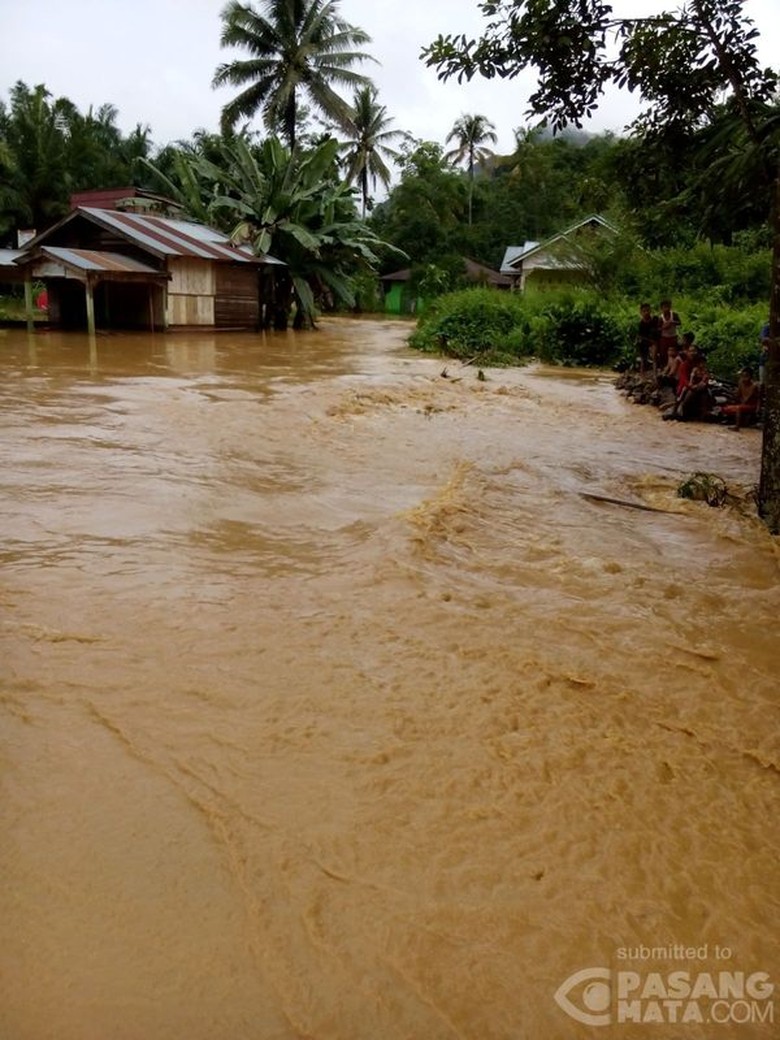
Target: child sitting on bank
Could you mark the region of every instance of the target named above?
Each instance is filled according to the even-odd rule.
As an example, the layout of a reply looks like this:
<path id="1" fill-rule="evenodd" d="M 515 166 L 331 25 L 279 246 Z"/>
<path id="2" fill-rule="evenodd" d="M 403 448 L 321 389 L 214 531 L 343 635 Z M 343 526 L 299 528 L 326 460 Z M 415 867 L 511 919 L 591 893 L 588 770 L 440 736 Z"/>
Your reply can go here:
<path id="1" fill-rule="evenodd" d="M 745 367 L 740 371 L 737 389 L 737 400 L 733 403 L 724 405 L 721 409 L 721 415 L 728 421 L 733 418 L 734 424 L 733 429 L 739 431 L 742 425 L 746 425 L 755 422 L 757 417 L 760 398 L 760 385 L 754 381 L 751 367 Z"/>
<path id="2" fill-rule="evenodd" d="M 668 352 L 667 364 L 659 374 L 657 380 L 659 387 L 670 387 L 676 389 L 677 387 L 682 359 L 681 354 L 676 345 L 669 345 Z"/>
<path id="3" fill-rule="evenodd" d="M 662 416 L 664 420 L 674 419 L 682 421 L 704 418 L 711 410 L 711 400 L 709 390 L 709 375 L 704 354 L 694 346 L 694 333 L 688 332 L 683 335 L 682 360 L 678 369 L 677 398 L 673 409 Z"/>

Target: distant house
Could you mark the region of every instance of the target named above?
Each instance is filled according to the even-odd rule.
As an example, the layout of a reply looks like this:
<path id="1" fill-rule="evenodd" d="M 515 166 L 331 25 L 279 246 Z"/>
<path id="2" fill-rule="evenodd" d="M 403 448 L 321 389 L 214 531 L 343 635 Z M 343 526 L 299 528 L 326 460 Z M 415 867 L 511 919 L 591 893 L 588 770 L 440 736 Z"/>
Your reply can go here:
<path id="1" fill-rule="evenodd" d="M 16 249 L 0 248 L 0 287 L 12 286 L 24 282 L 24 271 L 15 263 L 22 257 L 22 250 Z"/>
<path id="2" fill-rule="evenodd" d="M 183 217 L 175 204 L 150 193 L 131 188 L 85 193 L 72 197 L 73 210 L 55 225 L 28 241 L 11 259 L 29 288 L 33 281 L 43 282 L 47 288 L 49 321 L 57 326 L 82 328 L 257 328 L 262 324 L 269 274 L 283 263 L 270 256 L 256 257 L 248 247 L 235 246 L 224 233 Z"/>
<path id="3" fill-rule="evenodd" d="M 413 313 L 424 307 L 424 301 L 411 288 L 412 268 L 405 268 L 380 277 L 384 293 L 386 313 L 398 314 Z M 489 286 L 501 289 L 509 289 L 513 286 L 512 278 L 464 256 L 463 261 L 463 278 L 468 284 Z"/>
<path id="4" fill-rule="evenodd" d="M 500 269 L 501 274 L 510 279 L 514 288 L 523 291 L 529 282 L 538 287 L 559 285 L 579 280 L 581 276 L 581 271 L 571 248 L 582 237 L 597 234 L 617 235 L 617 229 L 604 218 L 598 215 L 591 215 L 542 242 L 528 241 L 522 246 L 507 246 Z"/>

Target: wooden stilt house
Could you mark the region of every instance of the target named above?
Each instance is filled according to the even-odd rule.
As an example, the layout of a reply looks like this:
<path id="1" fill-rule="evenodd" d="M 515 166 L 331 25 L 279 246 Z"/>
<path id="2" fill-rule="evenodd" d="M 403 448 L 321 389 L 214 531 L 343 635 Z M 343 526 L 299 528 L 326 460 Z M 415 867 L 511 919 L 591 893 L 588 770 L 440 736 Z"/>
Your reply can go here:
<path id="1" fill-rule="evenodd" d="M 258 328 L 264 325 L 275 270 L 284 264 L 270 256 L 257 256 L 247 247 L 234 246 L 223 232 L 182 217 L 167 201 L 132 188 L 82 194 L 72 198 L 73 209 L 64 219 L 28 242 L 16 259 L 26 282 L 41 281 L 47 286 L 50 322 L 63 327 L 109 328 L 198 329 Z"/>

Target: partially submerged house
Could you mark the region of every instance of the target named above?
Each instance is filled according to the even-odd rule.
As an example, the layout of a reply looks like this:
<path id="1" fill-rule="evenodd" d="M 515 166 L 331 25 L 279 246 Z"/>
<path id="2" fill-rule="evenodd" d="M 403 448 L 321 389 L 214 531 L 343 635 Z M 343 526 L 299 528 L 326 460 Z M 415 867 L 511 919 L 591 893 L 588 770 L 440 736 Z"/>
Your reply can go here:
<path id="1" fill-rule="evenodd" d="M 412 287 L 412 268 L 405 268 L 386 275 L 381 276 L 386 312 L 394 314 L 414 313 L 423 307 L 425 302 Z M 509 289 L 513 286 L 512 278 L 464 256 L 463 261 L 463 281 L 471 285 L 483 285 L 501 289 Z"/>
<path id="2" fill-rule="evenodd" d="M 603 234 L 616 235 L 618 230 L 600 215 L 591 215 L 542 242 L 526 241 L 523 246 L 507 246 L 500 269 L 502 275 L 510 279 L 513 288 L 524 291 L 530 280 L 534 287 L 554 287 L 580 280 L 582 276 L 582 260 L 577 254 L 577 243 L 585 238 Z"/>
<path id="3" fill-rule="evenodd" d="M 22 257 L 22 250 L 18 249 L 0 248 L 0 287 L 10 287 L 24 282 L 24 270 L 15 262 Z"/>
<path id="4" fill-rule="evenodd" d="M 47 286 L 49 322 L 63 327 L 172 329 L 191 328 L 256 328 L 262 326 L 271 296 L 274 268 L 285 265 L 271 256 L 257 256 L 246 246 L 235 246 L 224 233 L 185 218 L 172 203 L 150 193 L 131 188 L 85 193 L 72 197 L 73 210 L 59 222 L 26 243 L 6 265 L 22 271 L 29 313 L 32 306 L 32 282 L 42 282 Z"/>

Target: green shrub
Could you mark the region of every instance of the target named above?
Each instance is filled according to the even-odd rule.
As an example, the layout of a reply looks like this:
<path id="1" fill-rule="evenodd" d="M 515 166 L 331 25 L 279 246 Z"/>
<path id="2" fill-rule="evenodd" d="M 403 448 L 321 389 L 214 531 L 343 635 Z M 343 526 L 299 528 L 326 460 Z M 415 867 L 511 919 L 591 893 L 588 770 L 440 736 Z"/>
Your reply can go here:
<path id="1" fill-rule="evenodd" d="M 739 369 L 749 364 L 756 372 L 760 353 L 759 333 L 762 326 L 767 320 L 767 305 L 755 304 L 738 309 L 721 305 L 705 303 L 697 307 L 692 307 L 684 326 L 695 333 L 696 343 L 706 354 L 710 371 L 718 378 L 735 383 Z"/>
<path id="2" fill-rule="evenodd" d="M 13 293 L 6 296 L 0 296 L 0 320 L 9 321 L 20 321 L 25 319 L 26 311 L 24 297 L 17 293 Z"/>
<path id="3" fill-rule="evenodd" d="M 634 299 L 605 297 L 591 290 L 531 291 L 522 294 L 482 288 L 459 291 L 436 298 L 421 317 L 409 343 L 419 349 L 460 358 L 478 358 L 481 364 L 507 364 L 534 357 L 553 365 L 631 367 L 636 359 L 636 336 L 639 302 L 652 297 L 645 287 Z M 696 344 L 705 351 L 714 376 L 734 382 L 738 370 L 747 363 L 756 368 L 759 353 L 758 332 L 767 319 L 766 303 L 729 303 L 718 285 L 691 297 L 674 296 L 674 305 L 682 319 L 682 331 L 694 331 Z"/>
<path id="4" fill-rule="evenodd" d="M 647 251 L 636 255 L 618 280 L 622 293 L 631 296 L 640 295 L 656 307 L 663 297 L 672 296 L 676 306 L 679 297 L 688 296 L 701 300 L 707 298 L 725 303 L 742 304 L 769 298 L 771 271 L 771 250 L 732 246 L 710 246 L 702 241 L 690 247 Z"/>
<path id="5" fill-rule="evenodd" d="M 625 330 L 616 305 L 602 300 L 598 295 L 584 291 L 567 298 L 560 299 L 546 308 L 544 314 L 546 321 L 541 326 L 538 353 L 542 360 L 571 366 L 613 366 L 625 349 Z"/>
<path id="6" fill-rule="evenodd" d="M 355 299 L 353 310 L 357 313 L 377 313 L 384 310 L 384 300 L 380 282 L 373 272 L 362 272 L 353 278 L 352 287 Z"/>
<path id="7" fill-rule="evenodd" d="M 410 338 L 410 344 L 421 350 L 444 353 L 451 356 L 464 359 L 496 349 L 508 350 L 508 337 L 520 324 L 521 301 L 519 296 L 496 290 L 477 288 L 446 294 L 435 299 L 420 318 L 416 329 Z"/>

